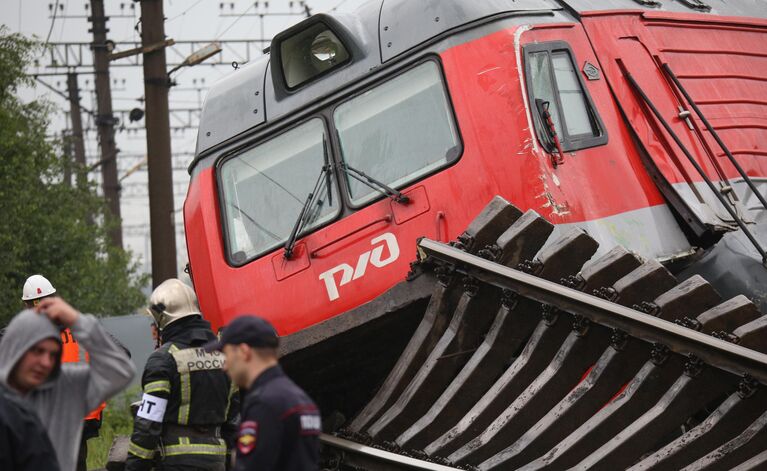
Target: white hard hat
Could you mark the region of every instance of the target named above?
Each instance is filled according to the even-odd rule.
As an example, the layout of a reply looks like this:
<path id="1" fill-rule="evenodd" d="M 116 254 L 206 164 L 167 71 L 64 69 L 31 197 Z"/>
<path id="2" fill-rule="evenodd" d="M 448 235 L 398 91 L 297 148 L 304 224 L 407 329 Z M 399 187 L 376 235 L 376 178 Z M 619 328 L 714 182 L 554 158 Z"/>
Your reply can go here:
<path id="1" fill-rule="evenodd" d="M 192 288 L 176 278 L 171 278 L 161 283 L 152 293 L 149 300 L 149 306 L 146 311 L 155 321 L 159 329 L 163 329 L 173 322 L 184 317 L 195 315 L 201 316 L 197 301 L 197 298 Z"/>
<path id="2" fill-rule="evenodd" d="M 29 277 L 26 281 L 23 287 L 22 297 L 22 301 L 30 301 L 52 295 L 57 292 L 50 281 L 41 275 L 37 274 Z"/>

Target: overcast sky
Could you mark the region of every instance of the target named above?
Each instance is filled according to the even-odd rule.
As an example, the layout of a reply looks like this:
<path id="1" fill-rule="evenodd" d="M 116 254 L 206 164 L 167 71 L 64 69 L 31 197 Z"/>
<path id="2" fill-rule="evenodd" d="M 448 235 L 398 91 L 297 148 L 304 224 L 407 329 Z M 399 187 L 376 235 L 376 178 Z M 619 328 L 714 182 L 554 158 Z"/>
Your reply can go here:
<path id="1" fill-rule="evenodd" d="M 254 41 L 261 38 L 269 39 L 275 34 L 304 18 L 299 1 L 281 0 L 259 1 L 165 0 L 166 35 L 177 41 L 187 40 L 206 41 L 222 39 Z M 174 183 L 176 193 L 178 261 L 180 270 L 186 263 L 187 257 L 183 234 L 181 210 L 189 176 L 184 169 L 191 160 L 196 138 L 197 109 L 209 86 L 222 77 L 233 72 L 231 65 L 201 65 L 179 71 L 173 75 L 178 85 L 170 89 L 170 110 L 184 110 L 171 115 L 171 126 L 182 127 L 191 119 L 191 129 L 172 130 L 172 149 L 174 156 Z M 87 0 L 2 0 L 0 22 L 13 32 L 18 32 L 54 43 L 92 41 L 89 31 Z M 149 244 L 147 182 L 147 174 L 144 167 L 124 179 L 121 203 L 125 246 L 133 252 L 146 271 L 152 271 L 148 256 Z M 142 67 L 119 67 L 118 63 L 127 64 L 128 60 L 113 62 L 111 68 L 113 110 L 127 110 L 143 106 L 139 100 L 143 95 Z M 141 41 L 135 28 L 140 16 L 140 5 L 129 0 L 106 0 L 106 14 L 110 17 L 108 38 L 116 42 Z M 123 176 L 146 156 L 145 134 L 142 120 L 135 123 L 121 123 L 117 133 L 119 175 Z M 41 85 L 22 93 L 24 99 L 45 98 L 56 104 L 59 110 L 52 122 L 49 135 L 60 135 L 68 126 L 67 101 Z M 352 10 L 364 0 L 305 0 L 313 13 L 340 10 Z M 93 80 L 88 68 L 78 78 L 82 106 L 96 110 Z M 86 128 L 86 154 L 90 163 L 99 161 L 95 131 L 87 131 L 93 125 L 90 117 L 83 113 L 83 121 Z M 223 59 L 243 61 L 248 57 L 244 42 L 225 49 Z M 29 73 L 66 72 L 61 68 L 51 68 L 51 54 L 39 57 L 39 66 L 30 68 Z M 44 81 L 65 94 L 66 90 L 66 76 L 41 76 Z M 168 51 L 168 61 L 179 60 L 189 53 L 183 46 Z M 258 13 L 295 13 L 282 16 L 264 16 L 264 32 Z M 250 44 L 251 58 L 260 55 L 261 43 Z M 90 177 L 93 181 L 100 182 L 100 174 L 97 170 Z M 90 52 L 84 48 L 84 60 L 90 64 Z M 118 45 L 118 49 L 126 49 L 131 45 Z M 78 53 L 80 49 L 72 48 L 68 52 Z M 55 20 L 52 11 L 57 11 Z"/>

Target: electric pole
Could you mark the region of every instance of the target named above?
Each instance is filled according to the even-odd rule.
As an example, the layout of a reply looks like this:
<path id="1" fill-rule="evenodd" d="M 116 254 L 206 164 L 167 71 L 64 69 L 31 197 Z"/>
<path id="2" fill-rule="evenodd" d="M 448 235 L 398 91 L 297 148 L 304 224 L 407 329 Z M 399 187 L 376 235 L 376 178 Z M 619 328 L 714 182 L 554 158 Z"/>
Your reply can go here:
<path id="1" fill-rule="evenodd" d="M 74 167 L 76 175 L 76 181 L 78 186 L 84 186 L 86 178 L 85 172 L 86 170 L 86 163 L 80 103 L 77 74 L 70 71 L 67 75 L 67 80 L 70 109 L 71 128 L 72 130 L 70 138 L 71 145 L 74 152 Z"/>
<path id="2" fill-rule="evenodd" d="M 176 262 L 176 237 L 174 221 L 174 208 L 168 94 L 170 83 L 167 71 L 165 47 L 156 47 L 165 42 L 163 0 L 141 0 L 141 35 L 143 52 L 143 65 L 144 75 L 148 168 L 153 287 L 156 287 L 165 280 L 177 276 Z"/>
<path id="3" fill-rule="evenodd" d="M 110 212 L 114 219 L 115 226 L 111 228 L 109 234 L 112 245 L 122 249 L 122 235 L 118 177 L 117 172 L 117 151 L 114 135 L 114 127 L 115 121 L 112 111 L 112 101 L 109 68 L 109 53 L 106 36 L 108 30 L 106 26 L 108 19 L 105 15 L 103 0 L 91 0 L 91 19 L 93 39 L 92 43 L 97 103 L 97 112 L 96 123 L 98 127 L 99 142 L 101 154 L 100 164 L 102 169 L 103 191 Z"/>
<path id="4" fill-rule="evenodd" d="M 68 186 L 72 186 L 72 180 L 71 175 L 73 166 L 72 163 L 72 138 L 71 134 L 66 131 L 62 132 L 63 155 L 64 159 L 63 176 L 64 183 Z"/>

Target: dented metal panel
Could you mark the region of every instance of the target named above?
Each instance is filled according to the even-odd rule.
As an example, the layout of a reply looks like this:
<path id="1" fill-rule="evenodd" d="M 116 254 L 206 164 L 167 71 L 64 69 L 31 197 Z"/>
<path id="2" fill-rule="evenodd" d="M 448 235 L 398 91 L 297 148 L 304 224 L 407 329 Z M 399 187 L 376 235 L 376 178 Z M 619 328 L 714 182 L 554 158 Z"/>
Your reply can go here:
<path id="1" fill-rule="evenodd" d="M 381 62 L 386 62 L 428 40 L 453 29 L 486 18 L 503 15 L 504 13 L 534 11 L 549 11 L 561 8 L 554 1 L 544 0 L 494 0 L 477 2 L 434 0 L 421 0 L 416 2 L 405 0 L 385 0 L 381 9 L 379 26 L 381 55 Z"/>
<path id="2" fill-rule="evenodd" d="M 264 80 L 269 62 L 269 56 L 264 56 L 253 63 L 239 69 L 217 82 L 210 90 L 205 100 L 200 118 L 200 123 L 197 140 L 196 155 L 265 121 L 264 89 Z"/>

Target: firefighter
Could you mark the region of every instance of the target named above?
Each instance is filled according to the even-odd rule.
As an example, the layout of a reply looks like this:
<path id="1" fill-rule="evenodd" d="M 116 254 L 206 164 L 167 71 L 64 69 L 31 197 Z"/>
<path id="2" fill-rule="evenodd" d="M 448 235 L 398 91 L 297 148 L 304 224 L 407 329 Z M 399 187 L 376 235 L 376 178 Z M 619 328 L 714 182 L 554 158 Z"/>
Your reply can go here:
<path id="1" fill-rule="evenodd" d="M 306 393 L 285 375 L 278 363 L 278 336 L 273 326 L 266 320 L 254 316 L 246 315 L 236 319 L 225 328 L 219 340 L 205 345 L 205 351 L 223 351 L 226 359 L 225 370 L 236 385 L 245 391 L 240 423 L 236 442 L 237 452 L 235 466 L 236 471 L 256 470 L 273 471 L 301 471 L 318 469 L 319 451 L 319 435 L 321 431 L 320 411 Z"/>
<path id="2" fill-rule="evenodd" d="M 77 461 L 77 471 L 87 471 L 87 440 L 98 437 L 101 425 L 103 411 L 107 403 L 102 403 L 94 410 L 89 413 L 84 419 L 83 429 Z M 24 284 L 22 291 L 22 300 L 26 308 L 33 309 L 44 299 L 55 295 L 56 290 L 50 281 L 42 275 L 37 274 L 29 277 Z M 60 334 L 62 343 L 62 363 L 77 363 L 87 361 L 87 352 L 80 348 L 70 329 L 66 328 L 62 330 Z"/>
<path id="3" fill-rule="evenodd" d="M 162 344 L 148 359 L 142 378 L 143 398 L 135 417 L 126 466 L 127 471 L 150 470 L 224 470 L 227 452 L 226 439 L 234 436 L 234 425 L 239 403 L 236 389 L 222 369 L 225 358 L 219 352 L 207 353 L 200 347 L 216 338 L 208 322 L 202 318 L 194 291 L 178 279 L 169 279 L 160 284 L 152 293 L 147 311 L 156 324 Z"/>

